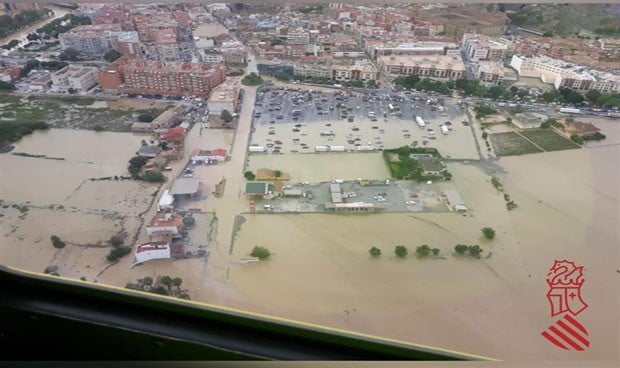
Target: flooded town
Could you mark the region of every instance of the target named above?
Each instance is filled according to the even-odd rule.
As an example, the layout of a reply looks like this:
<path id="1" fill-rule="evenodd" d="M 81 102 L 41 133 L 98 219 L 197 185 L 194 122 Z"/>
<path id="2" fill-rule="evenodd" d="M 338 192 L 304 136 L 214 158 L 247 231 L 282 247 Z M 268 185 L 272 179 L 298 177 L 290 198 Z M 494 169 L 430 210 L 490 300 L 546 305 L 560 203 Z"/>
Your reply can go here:
<path id="1" fill-rule="evenodd" d="M 618 319 L 618 171 L 620 155 L 620 43 L 612 38 L 601 48 L 599 65 L 572 55 L 548 55 L 536 46 L 542 37 L 514 23 L 526 7 L 393 5 L 388 12 L 384 7 L 332 4 L 315 8 L 289 4 L 266 9 L 219 4 L 141 5 L 80 4 L 70 8 L 29 4 L 3 8 L 9 16 L 27 10 L 40 19 L 25 32 L 3 34 L 0 104 L 0 264 L 30 272 L 141 291 L 264 315 L 502 360 L 617 361 L 618 327 L 608 321 Z M 591 308 L 578 316 L 591 333 L 591 346 L 573 356 L 545 341 L 540 332 L 550 325 L 547 274 L 555 260 L 571 260 L 585 268 L 584 294 Z M 477 32 L 465 25 L 486 18 Z"/>

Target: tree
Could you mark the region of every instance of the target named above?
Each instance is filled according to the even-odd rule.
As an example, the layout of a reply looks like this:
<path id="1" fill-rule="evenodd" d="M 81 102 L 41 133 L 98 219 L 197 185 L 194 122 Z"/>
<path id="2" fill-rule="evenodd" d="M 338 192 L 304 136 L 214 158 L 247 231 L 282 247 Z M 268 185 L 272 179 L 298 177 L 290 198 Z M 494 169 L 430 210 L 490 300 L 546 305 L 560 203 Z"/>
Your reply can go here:
<path id="1" fill-rule="evenodd" d="M 172 283 L 176 288 L 177 286 L 177 289 L 180 293 L 180 287 L 183 282 L 182 278 L 178 277 L 176 277 L 172 279 Z"/>
<path id="2" fill-rule="evenodd" d="M 232 117 L 233 118 L 231 114 L 228 110 L 224 109 L 222 111 L 220 116 L 222 120 L 226 123 L 228 123 L 232 121 Z"/>
<path id="3" fill-rule="evenodd" d="M 164 174 L 159 171 L 158 171 L 152 170 L 154 171 L 149 171 L 144 174 L 142 178 L 146 181 L 149 182 L 161 182 L 165 181 L 165 177 Z"/>
<path id="4" fill-rule="evenodd" d="M 256 176 L 255 175 L 252 171 L 246 171 L 244 174 L 245 179 L 249 181 L 251 181 L 255 180 Z"/>
<path id="5" fill-rule="evenodd" d="M 183 223 L 186 227 L 190 227 L 194 226 L 195 222 L 195 221 L 194 217 L 190 216 L 186 216 L 188 217 L 184 217 L 182 221 Z"/>
<path id="6" fill-rule="evenodd" d="M 108 242 L 112 247 L 119 247 L 123 245 L 124 241 L 122 237 L 118 235 L 113 235 Z"/>
<path id="7" fill-rule="evenodd" d="M 15 87 L 12 83 L 3 81 L 0 80 L 0 90 L 14 90 L 15 88 Z"/>
<path id="8" fill-rule="evenodd" d="M 80 58 L 80 53 L 79 51 L 72 48 L 67 48 L 59 55 L 59 59 L 61 60 L 78 61 Z"/>
<path id="9" fill-rule="evenodd" d="M 488 134 L 487 132 L 483 132 L 482 134 L 482 138 L 486 140 L 488 138 Z"/>
<path id="10" fill-rule="evenodd" d="M 429 256 L 431 253 L 431 249 L 427 244 L 419 246 L 416 249 L 416 255 L 421 258 Z"/>
<path id="11" fill-rule="evenodd" d="M 464 255 L 468 250 L 468 246 L 467 245 L 459 244 L 457 245 L 456 245 L 454 249 L 456 253 L 460 255 Z"/>
<path id="12" fill-rule="evenodd" d="M 122 56 L 122 54 L 116 50 L 115 51 L 114 49 L 109 51 L 104 54 L 104 60 L 109 61 L 107 62 L 112 62 L 116 60 Z"/>
<path id="13" fill-rule="evenodd" d="M 432 248 L 431 251 L 433 255 L 434 256 L 438 256 L 439 252 L 440 254 L 440 249 L 436 248 Z"/>
<path id="14" fill-rule="evenodd" d="M 179 294 L 178 298 L 186 300 L 190 300 L 190 296 L 186 293 L 182 293 L 180 294 Z"/>
<path id="15" fill-rule="evenodd" d="M 152 289 L 152 292 L 157 294 L 166 296 L 169 295 L 169 291 L 164 287 L 163 286 L 159 286 L 157 287 Z"/>
<path id="16" fill-rule="evenodd" d="M 251 252 L 251 256 L 259 258 L 261 260 L 267 259 L 271 254 L 269 250 L 267 248 L 259 246 L 255 246 Z"/>
<path id="17" fill-rule="evenodd" d="M 172 283 L 172 279 L 168 276 L 162 276 L 160 279 L 160 283 L 165 286 L 166 286 L 169 292 L 171 289 Z"/>
<path id="18" fill-rule="evenodd" d="M 403 258 L 404 257 L 408 254 L 408 250 L 405 246 L 401 245 L 397 245 L 394 250 L 395 254 L 399 257 Z"/>
<path id="19" fill-rule="evenodd" d="M 53 247 L 60 249 L 64 248 L 66 244 L 58 237 L 58 236 L 54 235 L 50 237 Z"/>
<path id="20" fill-rule="evenodd" d="M 141 283 L 145 286 L 151 287 L 153 285 L 153 281 L 154 281 L 152 278 L 147 276 L 142 279 L 141 278 Z"/>
<path id="21" fill-rule="evenodd" d="M 582 145 L 584 143 L 584 139 L 580 136 L 576 134 L 574 134 L 570 136 L 570 139 L 576 143 L 580 145 Z"/>
<path id="22" fill-rule="evenodd" d="M 122 257 L 130 253 L 131 249 L 130 247 L 120 246 L 121 247 L 116 247 L 111 250 L 107 257 L 106 257 L 108 261 L 113 262 Z"/>
<path id="23" fill-rule="evenodd" d="M 473 245 L 468 247 L 469 254 L 473 257 L 478 258 L 480 258 L 480 254 L 481 254 L 483 250 L 477 245 Z"/>
<path id="24" fill-rule="evenodd" d="M 153 115 L 149 113 L 146 113 L 139 115 L 138 118 L 137 118 L 139 122 L 143 122 L 148 123 L 152 122 L 154 119 Z"/>
<path id="25" fill-rule="evenodd" d="M 381 249 L 373 246 L 369 249 L 369 253 L 373 256 L 380 256 L 381 254 Z"/>
<path id="26" fill-rule="evenodd" d="M 94 126 L 93 129 L 96 132 L 100 132 L 104 131 L 104 127 L 98 124 Z"/>
<path id="27" fill-rule="evenodd" d="M 490 240 L 494 239 L 495 235 L 495 230 L 490 227 L 485 227 L 481 229 L 481 231 L 486 238 Z"/>
<path id="28" fill-rule="evenodd" d="M 253 72 L 248 75 L 242 79 L 241 83 L 244 85 L 249 86 L 255 86 L 263 84 L 263 80 L 260 76 Z"/>
<path id="29" fill-rule="evenodd" d="M 36 33 L 30 33 L 27 35 L 27 39 L 31 41 L 39 40 L 40 38 L 40 36 Z"/>
<path id="30" fill-rule="evenodd" d="M 140 171 L 142 167 L 146 164 L 147 160 L 145 157 L 139 156 L 133 156 L 129 161 L 128 170 L 132 176 L 132 177 L 137 178 Z"/>
<path id="31" fill-rule="evenodd" d="M 282 172 L 279 170 L 275 170 L 274 175 L 276 178 L 280 178 L 282 176 Z"/>

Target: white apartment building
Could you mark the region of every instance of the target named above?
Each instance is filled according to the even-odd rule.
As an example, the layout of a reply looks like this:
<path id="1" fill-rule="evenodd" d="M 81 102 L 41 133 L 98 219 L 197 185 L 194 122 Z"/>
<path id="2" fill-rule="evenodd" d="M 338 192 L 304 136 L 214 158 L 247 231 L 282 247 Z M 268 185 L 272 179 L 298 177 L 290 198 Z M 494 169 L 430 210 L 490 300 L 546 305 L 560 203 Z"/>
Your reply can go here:
<path id="1" fill-rule="evenodd" d="M 544 83 L 553 84 L 556 89 L 564 87 L 584 91 L 592 89 L 602 92 L 620 92 L 620 77 L 612 74 L 590 69 L 583 66 L 578 66 L 564 61 L 543 56 L 531 57 L 533 56 L 513 55 L 510 66 L 515 69 L 520 76 L 540 78 Z"/>
<path id="2" fill-rule="evenodd" d="M 51 90 L 55 92 L 68 92 L 70 88 L 79 92 L 87 91 L 97 84 L 99 70 L 95 67 L 86 67 L 71 65 L 57 71 L 51 74 L 52 85 Z"/>
<path id="3" fill-rule="evenodd" d="M 482 60 L 500 61 L 511 55 L 514 50 L 514 45 L 512 41 L 501 37 L 492 37 L 484 35 L 472 33 L 467 33 L 463 35 L 461 46 L 461 50 L 463 50 L 468 60 L 476 62 Z"/>

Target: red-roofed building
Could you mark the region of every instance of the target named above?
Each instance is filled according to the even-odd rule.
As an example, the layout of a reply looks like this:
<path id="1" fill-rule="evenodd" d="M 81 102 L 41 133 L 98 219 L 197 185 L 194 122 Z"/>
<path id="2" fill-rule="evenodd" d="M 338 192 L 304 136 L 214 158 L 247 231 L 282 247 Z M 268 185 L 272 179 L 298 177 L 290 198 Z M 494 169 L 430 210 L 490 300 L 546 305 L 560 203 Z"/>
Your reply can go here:
<path id="1" fill-rule="evenodd" d="M 146 228 L 147 233 L 150 237 L 159 233 L 165 233 L 178 234 L 181 229 L 183 224 L 182 220 L 183 220 L 182 216 L 174 214 L 168 213 L 164 213 L 166 214 L 157 215 Z"/>
<path id="2" fill-rule="evenodd" d="M 175 127 L 160 133 L 159 138 L 160 142 L 175 142 L 179 143 L 184 141 L 183 140 L 185 135 L 185 131 L 183 128 L 179 127 Z"/>
<path id="3" fill-rule="evenodd" d="M 592 136 L 601 130 L 592 124 L 593 123 L 575 121 L 568 123 L 564 131 L 568 136 L 575 134 L 583 137 L 587 137 Z"/>

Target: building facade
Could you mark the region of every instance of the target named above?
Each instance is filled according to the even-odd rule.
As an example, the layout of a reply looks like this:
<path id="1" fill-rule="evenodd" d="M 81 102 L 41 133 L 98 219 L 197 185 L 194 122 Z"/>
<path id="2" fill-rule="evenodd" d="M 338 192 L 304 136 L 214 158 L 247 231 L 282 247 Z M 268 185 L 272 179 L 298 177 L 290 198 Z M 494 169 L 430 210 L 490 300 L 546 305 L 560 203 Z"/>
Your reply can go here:
<path id="1" fill-rule="evenodd" d="M 427 55 L 425 56 L 384 56 L 378 58 L 378 64 L 380 69 L 386 76 L 393 77 L 407 75 L 415 75 L 421 78 L 444 79 L 452 80 L 459 79 L 465 76 L 465 67 L 460 56 L 434 55 Z"/>

